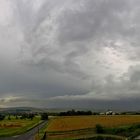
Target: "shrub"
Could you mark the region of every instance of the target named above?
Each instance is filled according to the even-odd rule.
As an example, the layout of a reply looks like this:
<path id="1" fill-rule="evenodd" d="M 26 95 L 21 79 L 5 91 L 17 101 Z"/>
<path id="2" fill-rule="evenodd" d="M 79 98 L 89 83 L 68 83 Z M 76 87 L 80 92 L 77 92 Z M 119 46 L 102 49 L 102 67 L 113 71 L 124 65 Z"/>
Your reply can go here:
<path id="1" fill-rule="evenodd" d="M 98 123 L 95 127 L 96 134 L 97 133 L 103 133 L 104 131 L 103 127 L 99 124 Z"/>

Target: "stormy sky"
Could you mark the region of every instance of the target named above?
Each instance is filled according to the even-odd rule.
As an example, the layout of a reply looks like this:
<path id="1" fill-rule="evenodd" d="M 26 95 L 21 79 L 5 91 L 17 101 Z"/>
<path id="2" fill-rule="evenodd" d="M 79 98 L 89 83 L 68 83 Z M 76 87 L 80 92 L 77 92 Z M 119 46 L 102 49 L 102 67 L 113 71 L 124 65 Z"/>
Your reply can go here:
<path id="1" fill-rule="evenodd" d="M 105 108 L 116 109 L 139 110 L 140 102 L 140 0 L 0 0 L 0 107 L 19 106 L 47 107 L 50 108 L 97 108 L 101 109 Z"/>

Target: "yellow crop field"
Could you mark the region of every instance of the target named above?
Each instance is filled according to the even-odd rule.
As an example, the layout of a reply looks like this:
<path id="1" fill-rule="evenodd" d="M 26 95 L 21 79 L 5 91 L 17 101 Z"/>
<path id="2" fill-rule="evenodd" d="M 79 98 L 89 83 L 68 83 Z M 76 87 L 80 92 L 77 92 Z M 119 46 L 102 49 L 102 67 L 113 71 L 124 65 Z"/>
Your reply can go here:
<path id="1" fill-rule="evenodd" d="M 140 123 L 140 115 L 117 115 L 115 116 L 81 116 L 65 117 L 59 117 L 51 120 L 47 128 L 47 132 L 62 131 L 76 130 L 80 129 L 93 128 L 97 125 L 95 124 L 99 124 L 105 127 L 110 127 L 108 128 L 115 127 L 128 125 Z"/>

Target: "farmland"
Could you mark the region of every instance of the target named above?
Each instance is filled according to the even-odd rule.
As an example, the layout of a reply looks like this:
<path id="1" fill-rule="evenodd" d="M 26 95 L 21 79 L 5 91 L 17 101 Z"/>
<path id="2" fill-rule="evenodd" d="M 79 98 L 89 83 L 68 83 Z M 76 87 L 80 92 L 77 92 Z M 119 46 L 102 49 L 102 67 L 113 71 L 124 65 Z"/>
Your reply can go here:
<path id="1" fill-rule="evenodd" d="M 85 138 L 95 137 L 100 135 L 101 137 L 101 134 L 97 134 L 95 130 L 97 124 L 101 124 L 100 125 L 107 130 L 103 136 L 105 137 L 109 137 L 109 136 L 113 138 L 113 136 L 111 136 L 111 134 L 115 135 L 119 135 L 120 136 L 114 136 L 114 139 L 116 137 L 116 139 L 125 139 L 125 135 L 127 138 L 127 135 L 131 132 L 127 131 L 127 130 L 131 128 L 134 125 L 140 124 L 140 115 L 114 115 L 108 116 L 96 115 L 94 116 L 78 116 L 62 117 L 58 117 L 50 120 L 46 130 L 48 135 L 48 139 L 56 139 L 61 138 L 59 139 L 74 138 L 74 139 L 81 138 Z M 122 128 L 126 130 L 126 133 L 121 133 L 119 132 L 121 131 L 122 132 Z M 133 136 L 133 129 L 131 129 L 132 133 Z M 130 133 L 129 137 L 131 135 Z M 120 138 L 118 137 L 121 136 Z"/>
<path id="2" fill-rule="evenodd" d="M 122 126 L 133 124 L 140 123 L 140 116 L 138 115 L 117 115 L 119 116 L 115 115 L 117 116 L 83 116 L 67 117 L 61 117 L 51 120 L 51 121 L 48 127 L 47 131 L 64 131 L 75 130 L 89 128 L 93 128 L 97 125 L 95 124 L 100 124 L 104 127 L 110 127 L 108 128 Z"/>
<path id="3" fill-rule="evenodd" d="M 27 131 L 36 125 L 40 122 L 40 117 L 36 116 L 38 117 L 33 117 L 35 118 L 31 120 L 29 119 L 16 119 L 16 118 L 12 116 L 10 120 L 7 118 L 1 121 L 0 122 L 0 137 L 4 137 L 16 135 L 23 133 Z"/>

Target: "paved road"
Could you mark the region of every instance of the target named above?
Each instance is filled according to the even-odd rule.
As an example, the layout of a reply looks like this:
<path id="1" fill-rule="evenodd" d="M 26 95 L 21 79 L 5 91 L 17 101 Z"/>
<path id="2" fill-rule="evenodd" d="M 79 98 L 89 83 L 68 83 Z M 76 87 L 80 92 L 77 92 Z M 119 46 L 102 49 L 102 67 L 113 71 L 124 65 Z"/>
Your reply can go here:
<path id="1" fill-rule="evenodd" d="M 22 134 L 18 136 L 4 138 L 0 138 L 0 140 L 34 140 L 34 137 L 35 135 L 38 131 L 40 129 L 46 125 L 47 123 L 47 121 L 46 121 L 42 123 L 37 126 L 24 134 Z"/>

